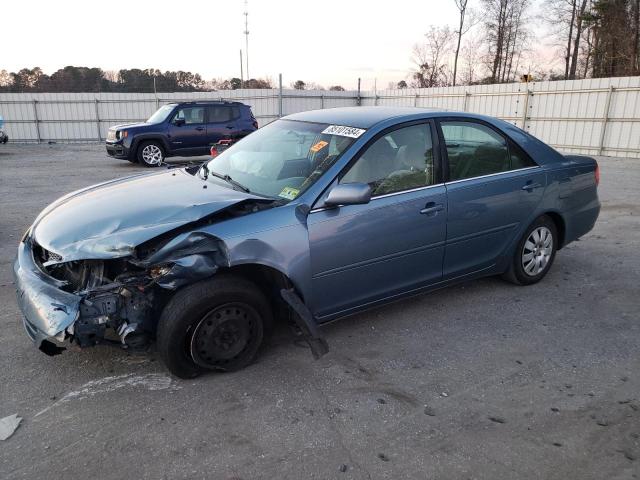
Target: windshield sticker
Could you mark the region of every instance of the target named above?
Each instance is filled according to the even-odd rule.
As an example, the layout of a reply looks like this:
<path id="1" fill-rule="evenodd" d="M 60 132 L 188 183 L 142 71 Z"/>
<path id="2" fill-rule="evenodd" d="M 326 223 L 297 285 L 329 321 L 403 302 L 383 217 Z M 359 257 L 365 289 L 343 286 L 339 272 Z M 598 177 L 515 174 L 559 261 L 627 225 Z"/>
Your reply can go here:
<path id="1" fill-rule="evenodd" d="M 352 127 L 335 125 L 331 125 L 326 128 L 322 132 L 322 134 L 326 134 L 343 136 L 347 137 L 356 138 L 360 137 L 367 130 Z"/>
<path id="2" fill-rule="evenodd" d="M 279 196 L 286 199 L 291 200 L 295 199 L 299 193 L 299 189 L 298 189 L 291 187 L 284 187 L 282 191 L 280 192 Z"/>
<path id="3" fill-rule="evenodd" d="M 316 153 L 318 152 L 328 145 L 328 142 L 324 141 L 319 141 L 314 145 L 310 148 L 310 150 L 311 152 Z"/>

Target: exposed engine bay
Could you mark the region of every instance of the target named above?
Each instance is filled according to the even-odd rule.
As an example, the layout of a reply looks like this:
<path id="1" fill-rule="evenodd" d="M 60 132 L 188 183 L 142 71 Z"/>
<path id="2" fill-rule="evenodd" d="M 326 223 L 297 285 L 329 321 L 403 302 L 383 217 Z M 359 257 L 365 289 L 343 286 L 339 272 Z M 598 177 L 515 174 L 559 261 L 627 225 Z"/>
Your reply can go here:
<path id="1" fill-rule="evenodd" d="M 56 341 L 69 340 L 83 347 L 99 344 L 114 344 L 133 349 L 146 348 L 154 334 L 157 317 L 173 290 L 213 275 L 219 268 L 228 266 L 226 250 L 223 242 L 213 236 L 193 230 L 226 219 L 245 215 L 275 206 L 278 202 L 246 200 L 194 222 L 189 223 L 136 246 L 133 255 L 119 258 L 99 260 L 95 259 L 64 261 L 62 256 L 39 245 L 33 240 L 29 240 L 34 260 L 39 270 L 56 281 L 59 289 L 80 297 L 77 320 L 56 336 Z M 60 347 L 44 339 L 40 349 L 47 354 L 60 353 Z M 68 307 L 62 304 L 54 308 L 63 310 Z"/>

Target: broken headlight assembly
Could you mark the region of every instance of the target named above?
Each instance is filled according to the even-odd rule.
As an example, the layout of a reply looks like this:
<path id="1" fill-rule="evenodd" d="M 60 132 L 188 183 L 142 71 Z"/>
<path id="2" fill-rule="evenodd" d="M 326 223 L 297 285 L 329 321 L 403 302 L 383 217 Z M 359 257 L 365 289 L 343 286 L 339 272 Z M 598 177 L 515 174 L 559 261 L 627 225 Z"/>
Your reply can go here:
<path id="1" fill-rule="evenodd" d="M 149 269 L 149 273 L 150 277 L 154 280 L 158 279 L 162 277 L 170 272 L 172 267 L 170 264 L 164 264 L 160 265 L 153 266 Z"/>

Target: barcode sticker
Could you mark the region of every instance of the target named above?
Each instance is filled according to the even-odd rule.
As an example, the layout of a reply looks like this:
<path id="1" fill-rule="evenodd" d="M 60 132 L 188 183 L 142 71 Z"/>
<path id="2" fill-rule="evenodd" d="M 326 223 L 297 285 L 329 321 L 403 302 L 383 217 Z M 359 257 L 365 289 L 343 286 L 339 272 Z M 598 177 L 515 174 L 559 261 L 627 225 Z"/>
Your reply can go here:
<path id="1" fill-rule="evenodd" d="M 322 131 L 322 134 L 326 134 L 343 136 L 347 137 L 356 138 L 360 137 L 367 130 L 358 128 L 346 126 L 335 125 L 331 125 L 326 128 Z"/>

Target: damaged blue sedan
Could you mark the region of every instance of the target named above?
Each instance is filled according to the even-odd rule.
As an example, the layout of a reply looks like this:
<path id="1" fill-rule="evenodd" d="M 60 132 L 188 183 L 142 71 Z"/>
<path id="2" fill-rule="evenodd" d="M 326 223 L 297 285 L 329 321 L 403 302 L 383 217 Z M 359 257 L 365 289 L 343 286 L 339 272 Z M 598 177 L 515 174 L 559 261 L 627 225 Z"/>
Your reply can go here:
<path id="1" fill-rule="evenodd" d="M 316 358 L 329 350 L 317 327 L 323 323 L 397 299 L 479 277 L 499 275 L 521 286 L 537 283 L 548 273 L 558 250 L 592 230 L 600 209 L 598 197 L 599 168 L 594 158 L 563 155 L 520 129 L 501 120 L 478 115 L 411 108 L 356 107 L 312 111 L 290 115 L 265 126 L 205 163 L 110 181 L 66 195 L 42 211 L 20 242 L 13 273 L 27 334 L 44 353 L 59 354 L 68 341 L 84 347 L 106 343 L 142 349 L 155 339 L 160 357 L 174 375 L 187 379 L 209 370 L 233 371 L 252 363 L 275 320 L 289 321 L 308 342 Z"/>

